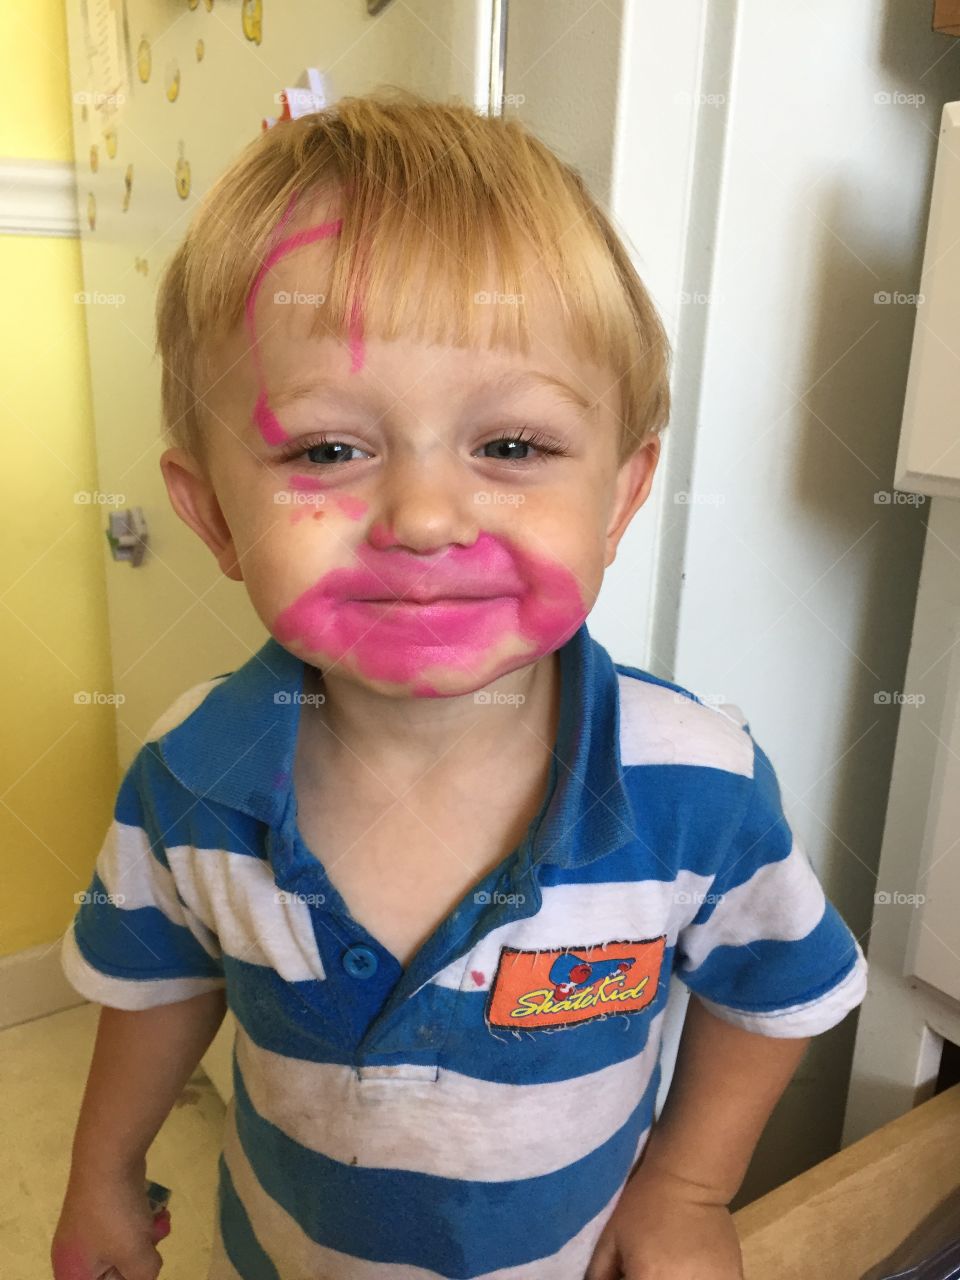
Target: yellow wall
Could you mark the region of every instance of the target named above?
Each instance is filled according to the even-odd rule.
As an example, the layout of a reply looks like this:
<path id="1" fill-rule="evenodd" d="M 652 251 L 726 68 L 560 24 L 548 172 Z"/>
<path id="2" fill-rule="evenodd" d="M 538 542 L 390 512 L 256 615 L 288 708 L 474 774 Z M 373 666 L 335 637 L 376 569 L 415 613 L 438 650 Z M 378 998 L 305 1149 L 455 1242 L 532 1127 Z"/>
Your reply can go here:
<path id="1" fill-rule="evenodd" d="M 0 896 L 0 955 L 56 940 L 75 911 L 74 894 L 84 889 L 111 814 L 117 779 L 115 709 L 108 704 L 77 704 L 75 694 L 111 689 L 103 549 L 104 509 L 75 502 L 75 492 L 97 488 L 83 309 L 73 298 L 83 287 L 77 239 L 0 235 L 0 362 L 3 385 L 0 395 L 4 450 L 0 577 L 0 702 L 3 708 L 4 763 L 0 817 L 4 892 Z M 0 43 L 0 158 L 72 161 L 71 112 L 63 0 L 14 0 L 5 40 Z"/>

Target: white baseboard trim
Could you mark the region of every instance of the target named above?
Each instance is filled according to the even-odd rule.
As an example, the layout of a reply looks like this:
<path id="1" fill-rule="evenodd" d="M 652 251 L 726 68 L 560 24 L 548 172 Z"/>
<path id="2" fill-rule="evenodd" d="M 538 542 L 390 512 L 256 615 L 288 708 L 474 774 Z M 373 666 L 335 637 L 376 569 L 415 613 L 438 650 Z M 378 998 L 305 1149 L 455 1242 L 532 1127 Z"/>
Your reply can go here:
<path id="1" fill-rule="evenodd" d="M 79 233 L 75 167 L 71 164 L 36 160 L 0 159 L 0 234 L 77 237 Z"/>
<path id="2" fill-rule="evenodd" d="M 72 988 L 64 975 L 60 963 L 60 939 L 54 943 L 39 946 L 0 958 L 0 1029 L 11 1026 L 85 1003 L 85 998 Z"/>

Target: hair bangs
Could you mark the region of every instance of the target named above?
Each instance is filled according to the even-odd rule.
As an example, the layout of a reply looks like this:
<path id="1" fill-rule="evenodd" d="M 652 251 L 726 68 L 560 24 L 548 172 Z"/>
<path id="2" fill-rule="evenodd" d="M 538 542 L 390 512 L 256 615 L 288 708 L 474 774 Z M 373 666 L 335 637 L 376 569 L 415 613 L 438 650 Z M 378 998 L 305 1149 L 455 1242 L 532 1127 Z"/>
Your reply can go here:
<path id="1" fill-rule="evenodd" d="M 312 332 L 346 339 L 355 325 L 362 336 L 464 346 L 504 347 L 527 354 L 538 307 L 558 308 L 570 347 L 579 357 L 611 370 L 611 386 L 619 385 L 622 421 L 621 454 L 626 457 L 648 435 L 666 425 L 669 409 L 667 339 L 659 317 L 608 218 L 588 194 L 579 175 L 515 120 L 477 115 L 468 105 L 430 101 L 392 86 L 373 95 L 341 99 L 328 109 L 271 127 L 247 147 L 207 193 L 161 281 L 156 314 L 165 424 L 174 441 L 203 456 L 197 384 L 207 366 L 209 340 L 241 324 L 250 292 L 278 244 L 298 228 L 340 218 L 324 299 L 312 323 Z"/>

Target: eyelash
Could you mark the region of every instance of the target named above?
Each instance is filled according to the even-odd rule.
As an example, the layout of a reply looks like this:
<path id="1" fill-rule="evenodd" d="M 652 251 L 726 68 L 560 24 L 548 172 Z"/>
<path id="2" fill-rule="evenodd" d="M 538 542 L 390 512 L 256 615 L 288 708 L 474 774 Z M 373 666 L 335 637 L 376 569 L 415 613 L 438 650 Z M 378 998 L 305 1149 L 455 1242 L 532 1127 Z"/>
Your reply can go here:
<path id="1" fill-rule="evenodd" d="M 569 456 L 568 450 L 553 442 L 541 432 L 524 427 L 513 433 L 503 433 L 485 443 L 482 447 L 504 443 L 516 443 L 529 445 L 538 451 L 541 463 L 548 456 Z M 281 451 L 279 456 L 280 462 L 303 458 L 311 449 L 333 443 L 347 443 L 328 433 L 320 433 L 315 437 L 309 438 L 305 441 L 297 441 Z M 532 460 L 527 458 L 489 458 L 485 460 L 502 462 L 510 466 L 527 465 Z M 309 464 L 324 467 L 328 465 L 335 466 L 344 464 L 335 462 L 330 464 L 314 463 Z"/>

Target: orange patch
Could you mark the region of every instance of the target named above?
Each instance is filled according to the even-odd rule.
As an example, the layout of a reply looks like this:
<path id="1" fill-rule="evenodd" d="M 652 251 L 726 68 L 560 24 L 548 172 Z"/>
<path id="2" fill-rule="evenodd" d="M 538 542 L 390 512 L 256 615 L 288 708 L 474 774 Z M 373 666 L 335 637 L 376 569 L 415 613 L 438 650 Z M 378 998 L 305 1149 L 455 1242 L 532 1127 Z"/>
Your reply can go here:
<path id="1" fill-rule="evenodd" d="M 488 1025 L 525 1030 L 570 1025 L 606 1015 L 638 1012 L 651 1003 L 657 994 L 666 940 L 666 935 L 651 939 L 615 942 L 537 951 L 502 947 L 485 1014 Z"/>

